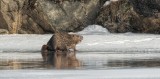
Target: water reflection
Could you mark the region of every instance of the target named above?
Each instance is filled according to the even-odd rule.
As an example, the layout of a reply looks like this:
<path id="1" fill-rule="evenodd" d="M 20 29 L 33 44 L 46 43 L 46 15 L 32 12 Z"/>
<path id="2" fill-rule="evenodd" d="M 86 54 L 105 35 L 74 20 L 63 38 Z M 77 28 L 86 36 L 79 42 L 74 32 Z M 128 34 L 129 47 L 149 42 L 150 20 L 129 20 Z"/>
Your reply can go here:
<path id="1" fill-rule="evenodd" d="M 44 61 L 45 66 L 48 67 L 53 67 L 57 69 L 65 69 L 68 68 L 66 69 L 72 68 L 76 68 L 81 66 L 81 65 L 80 61 L 76 58 L 76 52 L 74 51 L 55 51 L 57 52 L 51 51 L 47 51 L 49 52 L 44 52 L 44 55 L 42 52 L 42 57 Z"/>
<path id="2" fill-rule="evenodd" d="M 112 67 L 133 67 L 131 68 L 136 67 L 160 67 L 160 58 L 155 58 L 157 59 L 139 59 L 137 60 L 133 59 L 123 60 L 125 59 L 121 60 L 109 60 L 107 66 Z"/>
<path id="3" fill-rule="evenodd" d="M 39 69 L 43 68 L 43 65 L 41 61 L 30 61 L 16 60 L 11 60 L 6 62 L 5 60 L 3 61 L 2 59 L 0 62 L 0 70 L 4 70 L 8 69 L 6 70 L 11 69 Z M 5 62 L 4 63 L 4 61 L 5 61 Z"/>
<path id="4" fill-rule="evenodd" d="M 32 53 L 31 52 L 27 53 L 0 53 L 0 70 L 11 69 L 100 69 L 119 68 L 134 68 L 153 67 L 160 67 L 160 58 L 158 58 L 160 54 L 159 53 L 155 53 L 152 56 L 152 58 L 150 54 L 146 55 L 147 54 L 142 54 L 147 56 L 148 57 L 139 56 L 139 58 L 135 58 L 140 54 L 133 55 L 125 54 L 113 54 L 101 53 L 76 52 L 70 51 L 72 52 L 62 51 L 59 51 L 55 52 L 50 52 L 46 53 L 43 55 L 40 54 L 40 52 Z M 134 56 L 136 57 L 133 57 Z"/>

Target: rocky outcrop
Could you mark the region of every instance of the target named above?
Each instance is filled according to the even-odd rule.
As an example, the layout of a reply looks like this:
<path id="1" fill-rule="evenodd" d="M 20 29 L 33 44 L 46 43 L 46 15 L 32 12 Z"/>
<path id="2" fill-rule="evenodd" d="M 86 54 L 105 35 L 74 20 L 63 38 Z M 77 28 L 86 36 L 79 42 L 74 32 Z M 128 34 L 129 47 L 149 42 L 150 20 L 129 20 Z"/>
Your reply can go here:
<path id="1" fill-rule="evenodd" d="M 44 11 L 43 11 L 41 6 L 38 2 L 39 0 L 37 2 L 36 4 L 36 0 L 31 0 L 33 2 L 29 2 L 30 0 L 26 1 L 28 0 L 26 0 L 23 7 L 23 12 L 21 13 L 25 16 L 23 16 L 22 28 L 21 27 L 22 31 L 23 29 L 22 34 L 26 29 L 27 33 L 39 33 L 37 34 L 44 33 L 53 33 L 55 30 L 54 25 L 53 27 L 51 23 L 48 18 L 48 17 Z"/>
<path id="2" fill-rule="evenodd" d="M 23 7 L 22 6 L 23 3 L 18 3 L 17 1 L 9 0 L 0 0 L 0 8 L 1 6 L 0 11 L 0 21 L 1 19 L 0 28 L 2 29 L 6 29 L 11 33 L 16 33 L 17 29 L 19 26 L 18 22 L 19 24 L 21 20 L 20 19 L 21 16 L 19 15 L 20 13 L 20 9 L 19 11 L 20 7 L 19 6 Z M 23 1 L 25 0 L 20 0 Z"/>
<path id="3" fill-rule="evenodd" d="M 101 25 L 106 28 L 111 32 L 122 33 L 126 32 L 151 33 L 160 33 L 160 29 L 159 31 L 160 25 L 160 0 L 107 0 L 0 0 L 0 29 L 4 29 L 10 33 L 29 34 L 36 34 L 51 33 L 55 32 L 55 28 L 56 29 L 63 31 L 73 32 L 81 30 L 87 26 L 92 24 L 96 24 Z"/>
<path id="4" fill-rule="evenodd" d="M 0 27 L 1 29 L 5 29 L 9 31 L 9 33 L 18 33 L 22 34 L 31 33 L 37 34 L 44 33 L 53 33 L 55 28 L 59 30 L 70 31 L 75 31 L 83 29 L 86 26 L 94 23 L 96 16 L 102 4 L 105 0 L 0 0 L 0 22 L 1 20 Z"/>
<path id="5" fill-rule="evenodd" d="M 160 33 L 160 29 L 159 31 L 160 25 L 160 1 L 158 0 L 117 0 L 119 1 L 113 2 L 113 1 L 108 5 L 102 8 L 101 12 L 100 10 L 100 15 L 97 17 L 96 22 L 96 23 L 101 25 L 108 29 L 111 32 L 121 33 L 128 32 L 151 33 Z"/>
<path id="6" fill-rule="evenodd" d="M 141 15 L 143 15 L 145 17 L 154 16 L 156 12 L 157 14 L 160 10 L 160 0 L 130 0 L 130 2 L 133 6 L 135 11 Z"/>
<path id="7" fill-rule="evenodd" d="M 81 30 L 85 27 L 90 24 L 93 24 L 95 21 L 97 15 L 101 7 L 106 0 L 52 0 L 44 1 L 46 0 L 41 0 L 41 4 L 43 8 L 43 9 L 47 14 L 49 17 L 49 18 L 54 26 L 58 26 L 56 28 L 60 30 L 71 31 L 77 31 Z"/>
<path id="8" fill-rule="evenodd" d="M 0 0 L 1 7 L 0 12 L 0 19 L 1 23 L 0 24 L 0 28 L 8 30 L 10 34 L 15 33 L 21 33 L 19 34 L 28 33 L 34 33 L 38 34 L 41 33 L 52 32 L 53 30 L 51 29 L 51 25 L 50 25 L 48 20 L 47 20 L 45 15 L 41 9 L 41 7 L 37 5 L 34 4 L 36 4 L 36 0 L 30 0 L 32 1 L 28 0 Z"/>

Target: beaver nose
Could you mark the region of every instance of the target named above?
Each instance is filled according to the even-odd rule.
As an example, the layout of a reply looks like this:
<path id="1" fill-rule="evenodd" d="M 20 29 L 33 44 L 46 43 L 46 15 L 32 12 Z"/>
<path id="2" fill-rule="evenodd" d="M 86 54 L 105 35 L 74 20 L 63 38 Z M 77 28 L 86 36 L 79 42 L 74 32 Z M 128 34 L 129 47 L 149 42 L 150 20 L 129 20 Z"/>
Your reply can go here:
<path id="1" fill-rule="evenodd" d="M 83 36 L 81 36 L 81 39 L 83 39 Z"/>
<path id="2" fill-rule="evenodd" d="M 83 39 L 83 36 L 79 37 L 82 39 Z"/>

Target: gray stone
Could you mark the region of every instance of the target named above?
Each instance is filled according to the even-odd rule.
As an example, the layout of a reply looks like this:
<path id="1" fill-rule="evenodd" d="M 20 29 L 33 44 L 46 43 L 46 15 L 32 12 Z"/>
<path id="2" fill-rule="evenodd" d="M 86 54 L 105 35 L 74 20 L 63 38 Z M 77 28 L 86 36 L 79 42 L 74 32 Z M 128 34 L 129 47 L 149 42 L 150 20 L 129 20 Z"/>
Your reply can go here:
<path id="1" fill-rule="evenodd" d="M 4 29 L 0 29 L 0 34 L 9 34 L 8 30 Z"/>

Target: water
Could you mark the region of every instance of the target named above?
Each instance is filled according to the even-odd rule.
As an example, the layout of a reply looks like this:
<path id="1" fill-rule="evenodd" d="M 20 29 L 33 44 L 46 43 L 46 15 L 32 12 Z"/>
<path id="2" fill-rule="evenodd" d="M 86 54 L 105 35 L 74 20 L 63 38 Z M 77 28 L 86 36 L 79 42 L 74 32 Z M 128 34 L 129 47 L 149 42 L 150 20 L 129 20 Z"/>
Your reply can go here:
<path id="1" fill-rule="evenodd" d="M 88 69 L 96 69 L 94 70 L 101 69 L 105 70 L 110 69 L 119 69 L 124 68 L 122 69 L 129 68 L 159 68 L 160 66 L 160 53 L 128 53 L 118 53 L 100 52 L 76 52 L 76 58 L 81 64 L 81 65 L 77 67 L 65 68 L 62 69 L 81 69 L 83 70 Z M 46 63 L 44 63 L 40 52 L 22 52 L 24 53 L 18 52 L 13 52 L 15 53 L 10 52 L 6 52 L 4 53 L 0 53 L 0 70 L 4 70 L 27 69 L 52 69 L 57 69 L 51 65 L 52 66 L 46 66 Z"/>
<path id="2" fill-rule="evenodd" d="M 127 54 L 122 52 L 120 53 L 106 52 L 76 52 L 76 57 L 81 64 L 81 65 L 77 67 L 73 67 L 61 68 L 59 64 L 56 65 L 57 67 L 50 66 L 43 62 L 42 56 L 41 56 L 40 52 L 3 52 L 5 53 L 0 53 L 0 79 L 159 79 L 160 77 L 160 60 L 159 58 L 160 54 L 158 53 L 138 53 L 140 52 L 135 53 L 131 53 Z M 65 60 L 64 60 L 62 61 L 67 61 Z"/>

